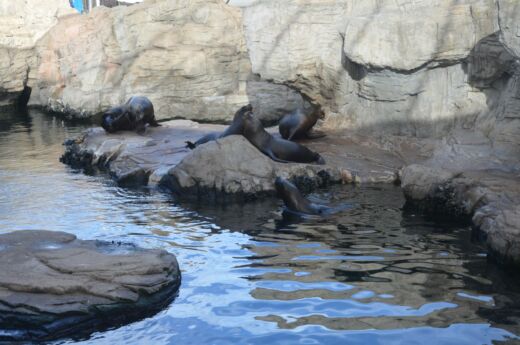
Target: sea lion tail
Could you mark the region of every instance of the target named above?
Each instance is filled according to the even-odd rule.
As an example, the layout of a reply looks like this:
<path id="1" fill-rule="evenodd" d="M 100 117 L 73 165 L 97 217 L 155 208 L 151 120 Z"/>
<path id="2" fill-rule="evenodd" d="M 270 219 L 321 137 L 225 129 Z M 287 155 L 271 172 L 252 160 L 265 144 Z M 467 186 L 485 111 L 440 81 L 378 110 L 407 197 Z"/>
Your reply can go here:
<path id="1" fill-rule="evenodd" d="M 192 150 L 196 148 L 196 144 L 192 143 L 194 142 L 189 141 L 185 141 L 186 145 L 185 147 L 190 149 Z"/>

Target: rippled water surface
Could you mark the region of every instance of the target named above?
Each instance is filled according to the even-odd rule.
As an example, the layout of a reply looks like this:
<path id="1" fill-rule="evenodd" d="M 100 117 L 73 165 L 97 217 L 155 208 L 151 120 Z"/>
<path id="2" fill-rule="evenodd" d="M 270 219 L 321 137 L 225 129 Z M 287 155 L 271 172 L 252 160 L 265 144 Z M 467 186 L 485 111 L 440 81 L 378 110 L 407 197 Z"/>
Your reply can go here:
<path id="1" fill-rule="evenodd" d="M 182 268 L 183 279 L 178 298 L 165 310 L 152 317 L 115 329 L 97 333 L 79 343 L 99 344 L 458 344 L 518 343 L 517 336 L 520 332 L 520 284 L 511 274 L 487 263 L 485 249 L 471 242 L 469 228 L 446 224 L 435 224 L 419 216 L 402 212 L 403 199 L 401 191 L 393 186 L 335 187 L 319 191 L 311 196 L 332 204 L 349 203 L 352 208 L 332 218 L 302 221 L 284 219 L 281 214 L 281 201 L 269 199 L 244 205 L 213 206 L 179 203 L 162 191 L 117 188 L 106 175 L 86 176 L 59 163 L 63 140 L 78 133 L 88 125 L 67 124 L 56 118 L 35 112 L 27 113 L 4 112 L 0 116 L 0 231 L 5 232 L 22 229 L 64 230 L 81 238 L 126 241 L 152 248 L 163 248 L 175 254 Z M 71 339 L 58 342 L 75 343 Z"/>

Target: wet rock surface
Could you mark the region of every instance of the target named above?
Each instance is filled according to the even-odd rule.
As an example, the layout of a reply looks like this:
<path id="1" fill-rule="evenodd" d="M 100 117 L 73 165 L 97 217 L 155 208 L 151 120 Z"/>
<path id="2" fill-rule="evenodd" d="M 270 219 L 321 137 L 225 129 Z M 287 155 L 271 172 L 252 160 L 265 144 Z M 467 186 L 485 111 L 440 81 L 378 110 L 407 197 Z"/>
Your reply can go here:
<path id="1" fill-rule="evenodd" d="M 93 128 L 86 131 L 80 137 L 66 141 L 66 150 L 62 158 L 63 163 L 87 170 L 97 169 L 106 170 L 121 185 L 155 185 L 159 183 L 168 187 L 176 193 L 200 195 L 205 193 L 258 195 L 264 192 L 274 193 L 274 177 L 279 176 L 301 181 L 300 185 L 310 184 L 310 188 L 332 182 L 357 183 L 370 182 L 381 183 L 391 183 L 395 181 L 397 169 L 401 167 L 405 161 L 397 155 L 379 148 L 367 146 L 366 139 L 353 140 L 350 136 L 336 134 L 320 139 L 300 142 L 312 150 L 321 153 L 327 164 L 322 165 L 291 163 L 276 163 L 259 151 L 240 135 L 231 136 L 204 144 L 192 151 L 185 147 L 185 141 L 195 141 L 207 133 L 225 130 L 225 125 L 204 125 L 184 120 L 175 120 L 163 123 L 161 127 L 147 129 L 143 136 L 129 131 L 109 135 L 102 128 Z M 275 136 L 277 127 L 268 129 Z"/>
<path id="2" fill-rule="evenodd" d="M 73 234 L 39 230 L 35 231 L 28 230 L 14 232 L 0 235 L 0 263 L 2 267 L 0 271 L 0 341 L 46 340 L 66 336 L 80 337 L 89 335 L 92 331 L 119 325 L 151 315 L 171 302 L 180 284 L 180 271 L 175 257 L 165 251 L 144 249 L 128 244 L 79 240 Z"/>
<path id="3" fill-rule="evenodd" d="M 516 172 L 510 172 L 498 170 L 478 170 L 459 172 L 453 172 L 421 165 L 412 165 L 403 169 L 401 178 L 405 196 L 410 205 L 437 218 L 442 217 L 447 217 L 471 222 L 478 238 L 486 243 L 493 259 L 506 264 L 520 265 L 520 200 L 520 175 Z"/>

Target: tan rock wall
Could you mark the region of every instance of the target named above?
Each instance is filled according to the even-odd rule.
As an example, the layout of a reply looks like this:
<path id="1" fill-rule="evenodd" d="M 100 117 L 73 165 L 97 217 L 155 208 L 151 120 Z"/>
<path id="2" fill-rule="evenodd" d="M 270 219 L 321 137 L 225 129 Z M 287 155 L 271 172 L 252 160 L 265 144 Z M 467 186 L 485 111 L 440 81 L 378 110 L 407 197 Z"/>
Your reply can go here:
<path id="1" fill-rule="evenodd" d="M 38 0 L 19 0 L 15 1 L 0 1 L 0 81 L 0 106 L 13 103 L 24 88 L 27 78 L 29 67 L 33 62 L 34 54 L 33 49 L 36 43 L 51 27 L 57 23 L 58 18 L 75 12 L 70 6 L 66 0 L 53 0 L 45 2 L 45 6 Z"/>

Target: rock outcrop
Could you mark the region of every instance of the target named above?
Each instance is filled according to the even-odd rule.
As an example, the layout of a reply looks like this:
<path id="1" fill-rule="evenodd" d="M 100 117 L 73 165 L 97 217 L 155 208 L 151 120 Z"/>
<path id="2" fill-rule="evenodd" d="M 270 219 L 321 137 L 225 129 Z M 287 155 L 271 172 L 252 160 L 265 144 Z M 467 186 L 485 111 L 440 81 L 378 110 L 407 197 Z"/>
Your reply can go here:
<path id="1" fill-rule="evenodd" d="M 0 3 L 0 106 L 11 105 L 17 102 L 27 84 L 30 67 L 34 65 L 34 48 L 37 41 L 53 26 L 57 23 L 59 18 L 66 15 L 76 13 L 65 0 L 49 0 L 43 5 L 41 1 L 35 0 L 20 0 L 18 1 L 4 1 Z"/>
<path id="2" fill-rule="evenodd" d="M 370 146 L 370 138 L 340 133 L 332 133 L 327 137 L 302 143 L 323 156 L 327 165 L 318 165 L 274 162 L 251 145 L 244 137 L 237 135 L 204 144 L 192 151 L 186 148 L 186 141 L 194 141 L 211 131 L 224 131 L 225 125 L 202 125 L 186 120 L 175 120 L 163 123 L 161 127 L 147 128 L 145 135 L 139 135 L 133 132 L 122 132 L 108 135 L 101 127 L 86 130 L 81 136 L 66 141 L 64 154 L 61 161 L 79 169 L 107 171 L 120 185 L 155 185 L 160 184 L 169 188 L 175 193 L 190 197 L 198 197 L 204 194 L 211 196 L 235 195 L 252 197 L 274 192 L 274 180 L 276 176 L 282 176 L 297 181 L 301 187 L 320 185 L 333 182 L 380 183 L 392 183 L 396 181 L 398 169 L 407 163 L 400 154 Z M 278 135 L 275 128 L 270 128 L 271 134 Z M 416 153 L 417 148 L 413 148 L 406 154 Z M 421 159 L 412 154 L 409 159 Z"/>
<path id="3" fill-rule="evenodd" d="M 267 120 L 276 120 L 285 112 L 303 105 L 303 100 L 298 93 L 284 86 L 272 86 L 252 76 L 242 29 L 241 13 L 238 9 L 226 5 L 220 0 L 173 1 L 155 0 L 128 7 L 96 7 L 87 15 L 79 15 L 62 19 L 38 44 L 36 62 L 29 75 L 29 85 L 33 88 L 29 105 L 43 106 L 50 110 L 63 113 L 72 117 L 88 117 L 101 112 L 112 106 L 123 103 L 132 95 L 146 96 L 153 102 L 157 119 L 185 118 L 212 121 L 224 121 L 232 119 L 234 112 L 242 106 L 251 102 L 264 114 Z"/>
<path id="4" fill-rule="evenodd" d="M 142 249 L 133 245 L 126 244 L 78 240 L 73 234 L 40 230 L 36 231 L 18 231 L 0 235 L 0 332 L 0 342 L 47 340 L 65 336 L 81 337 L 87 335 L 93 331 L 115 326 L 151 315 L 172 301 L 180 284 L 180 271 L 175 257 L 163 250 Z"/>
<path id="5" fill-rule="evenodd" d="M 422 165 L 411 165 L 402 170 L 402 186 L 406 197 L 411 206 L 436 217 L 471 221 L 480 240 L 484 241 L 489 249 L 490 256 L 501 263 L 520 265 L 520 190 L 520 175 L 495 170 L 467 171 L 457 173 Z"/>

